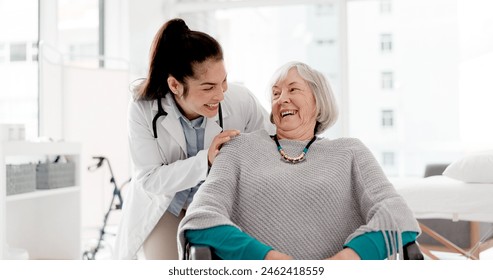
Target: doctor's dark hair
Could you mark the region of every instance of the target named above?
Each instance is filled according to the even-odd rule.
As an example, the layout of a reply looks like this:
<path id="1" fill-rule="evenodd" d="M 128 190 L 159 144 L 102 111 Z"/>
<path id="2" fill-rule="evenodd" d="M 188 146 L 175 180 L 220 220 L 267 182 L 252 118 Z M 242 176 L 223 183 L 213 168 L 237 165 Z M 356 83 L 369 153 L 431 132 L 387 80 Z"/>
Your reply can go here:
<path id="1" fill-rule="evenodd" d="M 202 32 L 190 30 L 183 20 L 178 18 L 167 21 L 160 29 L 155 36 L 151 47 L 149 69 L 146 79 L 134 90 L 134 100 L 152 100 L 164 97 L 170 91 L 167 80 L 170 75 L 184 85 L 184 91 L 183 96 L 186 97 L 188 93 L 188 86 L 185 79 L 195 77 L 195 66 L 198 64 L 210 59 L 217 61 L 223 60 L 223 52 L 219 43 L 209 35 Z"/>

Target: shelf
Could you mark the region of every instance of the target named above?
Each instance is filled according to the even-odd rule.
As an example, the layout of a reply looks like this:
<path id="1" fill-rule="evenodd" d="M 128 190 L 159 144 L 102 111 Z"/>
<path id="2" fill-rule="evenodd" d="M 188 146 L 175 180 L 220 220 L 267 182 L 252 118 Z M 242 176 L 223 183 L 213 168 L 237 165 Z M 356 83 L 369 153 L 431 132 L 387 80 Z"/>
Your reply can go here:
<path id="1" fill-rule="evenodd" d="M 9 255 L 7 251 L 8 246 L 27 249 L 31 259 L 80 259 L 80 241 L 81 223 L 80 200 L 80 162 L 81 144 L 64 142 L 37 142 L 13 141 L 11 142 L 0 142 L 0 260 L 5 259 Z M 6 163 L 20 156 L 50 156 L 61 155 L 70 155 L 76 166 L 74 186 L 68 187 L 44 190 L 36 190 L 31 192 L 6 196 Z"/>
<path id="2" fill-rule="evenodd" d="M 25 200 L 50 196 L 62 195 L 63 194 L 75 192 L 79 192 L 81 187 L 77 186 L 72 186 L 70 187 L 66 187 L 54 189 L 40 190 L 36 190 L 32 192 L 25 193 L 6 196 L 6 202 Z"/>

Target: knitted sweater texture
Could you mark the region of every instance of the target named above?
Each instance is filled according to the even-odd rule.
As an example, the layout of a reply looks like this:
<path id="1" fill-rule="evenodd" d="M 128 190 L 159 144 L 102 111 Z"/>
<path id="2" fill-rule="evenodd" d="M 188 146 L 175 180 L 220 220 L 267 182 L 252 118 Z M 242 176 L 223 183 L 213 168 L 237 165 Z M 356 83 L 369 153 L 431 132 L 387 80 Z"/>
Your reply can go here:
<path id="1" fill-rule="evenodd" d="M 398 195 L 369 150 L 358 139 L 344 138 L 334 140 L 318 139 L 312 144 L 304 161 L 296 164 L 289 163 L 282 160 L 275 143 L 265 130 L 240 135 L 223 146 L 212 167 L 206 181 L 202 184 L 179 227 L 178 236 L 179 251 L 182 255 L 185 242 L 184 231 L 190 229 L 200 229 L 223 225 L 233 225 L 274 249 L 292 256 L 296 259 L 325 259 L 342 250 L 343 245 L 355 237 L 369 231 L 389 231 L 399 233 L 406 231 L 420 232 L 417 222 L 405 201 Z M 280 140 L 281 145 L 286 153 L 291 156 L 298 156 L 309 141 Z M 388 249 L 401 246 L 398 240 L 386 240 Z"/>

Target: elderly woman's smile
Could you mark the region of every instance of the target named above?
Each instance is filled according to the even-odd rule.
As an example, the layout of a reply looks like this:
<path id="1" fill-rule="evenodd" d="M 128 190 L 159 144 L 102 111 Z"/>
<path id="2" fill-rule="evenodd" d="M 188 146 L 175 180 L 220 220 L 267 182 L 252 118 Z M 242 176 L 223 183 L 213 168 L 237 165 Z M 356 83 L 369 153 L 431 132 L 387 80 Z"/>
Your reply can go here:
<path id="1" fill-rule="evenodd" d="M 295 115 L 298 112 L 295 110 L 282 110 L 281 113 L 280 112 L 282 118 L 289 116 Z"/>
<path id="2" fill-rule="evenodd" d="M 272 89 L 272 108 L 273 120 L 277 128 L 277 133 L 280 139 L 287 138 L 301 140 L 310 139 L 314 134 L 314 130 L 316 123 L 316 104 L 313 92 L 303 78 L 299 74 L 295 68 L 289 70 L 286 76 L 275 83 Z"/>

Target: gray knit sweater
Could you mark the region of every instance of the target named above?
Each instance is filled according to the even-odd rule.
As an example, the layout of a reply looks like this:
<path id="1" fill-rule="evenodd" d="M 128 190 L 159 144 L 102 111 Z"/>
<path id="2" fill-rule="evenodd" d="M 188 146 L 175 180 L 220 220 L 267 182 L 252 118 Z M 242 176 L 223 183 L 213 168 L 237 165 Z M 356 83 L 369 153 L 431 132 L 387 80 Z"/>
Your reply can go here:
<path id="1" fill-rule="evenodd" d="M 406 231 L 420 232 L 417 222 L 407 204 L 397 193 L 368 149 L 358 139 L 344 138 L 335 140 L 317 139 L 311 146 L 304 161 L 296 164 L 288 163 L 282 160 L 275 143 L 265 130 L 240 135 L 223 146 L 211 169 L 206 181 L 202 184 L 179 227 L 178 236 L 179 253 L 183 254 L 184 238 L 184 231 L 190 229 L 200 229 L 223 225 L 233 225 L 260 241 L 297 259 L 322 259 L 332 256 L 341 250 L 343 245 L 358 235 L 372 231 L 392 231 L 398 233 Z M 291 156 L 298 156 L 309 141 L 280 140 L 281 145 L 286 153 Z M 387 249 L 395 252 L 395 248 L 401 247 L 402 241 L 387 238 Z"/>

